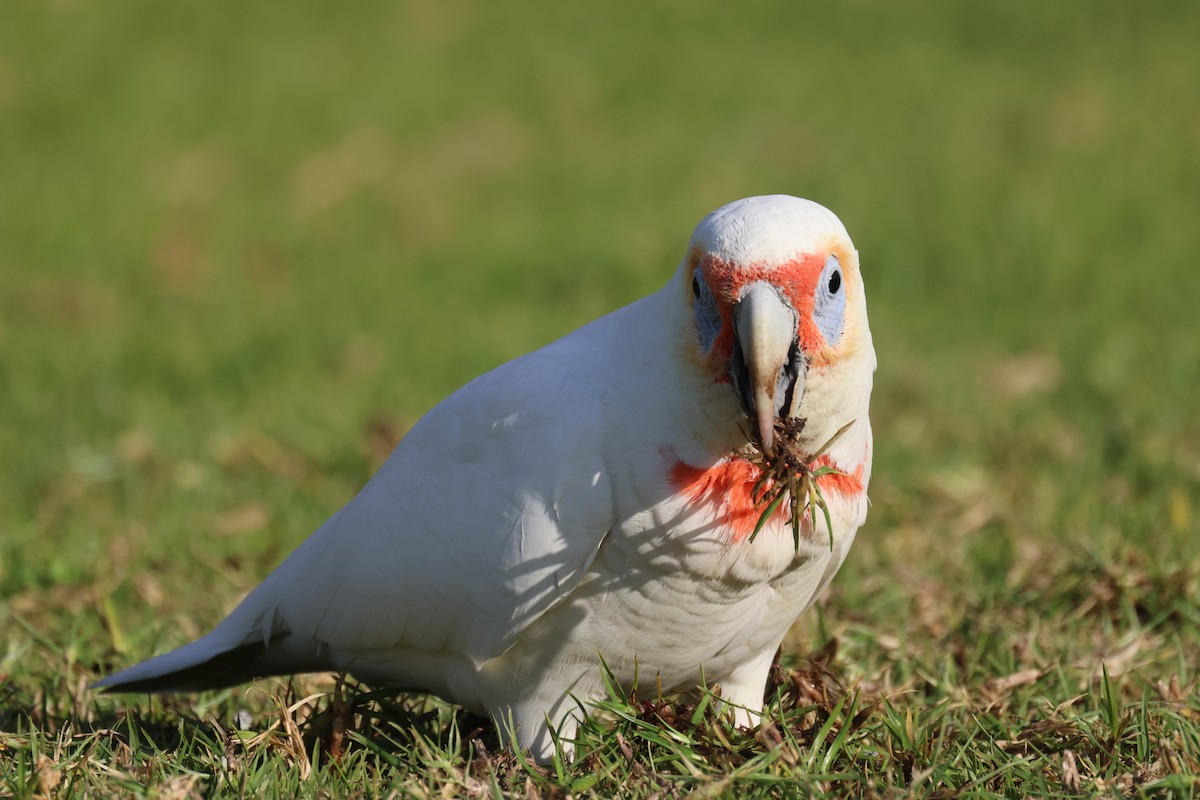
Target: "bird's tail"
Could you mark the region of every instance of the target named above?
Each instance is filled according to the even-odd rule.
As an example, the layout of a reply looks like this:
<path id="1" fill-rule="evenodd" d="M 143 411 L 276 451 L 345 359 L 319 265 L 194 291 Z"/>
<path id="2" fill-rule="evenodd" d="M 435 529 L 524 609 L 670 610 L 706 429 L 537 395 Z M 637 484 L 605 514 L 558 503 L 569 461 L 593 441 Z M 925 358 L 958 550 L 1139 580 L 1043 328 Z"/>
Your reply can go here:
<path id="1" fill-rule="evenodd" d="M 191 643 L 133 666 L 97 681 L 92 687 L 112 692 L 187 692 L 221 688 L 276 673 L 265 658 L 268 642 L 250 637 L 231 637 L 222 627 Z"/>
<path id="2" fill-rule="evenodd" d="M 275 607 L 265 614 L 252 613 L 252 605 L 246 602 L 210 633 L 191 643 L 111 675 L 93 684 L 93 688 L 114 692 L 189 692 L 221 688 L 267 676 L 329 669 L 320 652 L 307 647 L 291 653 L 295 643 Z"/>

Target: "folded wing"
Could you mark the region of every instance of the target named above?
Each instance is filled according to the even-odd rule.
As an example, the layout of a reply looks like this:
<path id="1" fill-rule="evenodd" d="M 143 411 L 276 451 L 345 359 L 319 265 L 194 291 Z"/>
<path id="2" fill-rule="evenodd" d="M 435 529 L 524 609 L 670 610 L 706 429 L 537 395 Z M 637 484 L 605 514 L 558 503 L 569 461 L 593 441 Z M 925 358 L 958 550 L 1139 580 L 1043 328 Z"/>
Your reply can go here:
<path id="1" fill-rule="evenodd" d="M 124 691 L 194 690 L 233 684 L 260 675 L 349 668 L 360 653 L 383 650 L 465 659 L 478 666 L 508 649 L 531 623 L 568 595 L 615 522 L 611 488 L 604 462 L 604 389 L 591 369 L 598 354 L 587 343 L 597 324 L 482 376 L 449 397 L 417 423 L 359 495 L 318 529 L 211 633 L 193 643 L 102 680 L 97 686 Z"/>

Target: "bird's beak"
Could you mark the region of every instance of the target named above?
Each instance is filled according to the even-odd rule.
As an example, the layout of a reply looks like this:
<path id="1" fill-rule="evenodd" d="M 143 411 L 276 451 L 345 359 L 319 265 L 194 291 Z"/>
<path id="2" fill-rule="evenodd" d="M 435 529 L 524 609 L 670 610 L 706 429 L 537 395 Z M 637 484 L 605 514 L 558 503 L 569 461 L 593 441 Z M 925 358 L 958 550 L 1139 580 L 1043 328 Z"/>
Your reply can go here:
<path id="1" fill-rule="evenodd" d="M 734 308 L 733 320 L 736 343 L 731 370 L 733 381 L 746 412 L 755 427 L 763 453 L 774 454 L 775 421 L 782 414 L 793 415 L 803 391 L 804 377 L 797 337 L 797 314 L 775 289 L 765 282 L 755 282 L 743 295 Z"/>

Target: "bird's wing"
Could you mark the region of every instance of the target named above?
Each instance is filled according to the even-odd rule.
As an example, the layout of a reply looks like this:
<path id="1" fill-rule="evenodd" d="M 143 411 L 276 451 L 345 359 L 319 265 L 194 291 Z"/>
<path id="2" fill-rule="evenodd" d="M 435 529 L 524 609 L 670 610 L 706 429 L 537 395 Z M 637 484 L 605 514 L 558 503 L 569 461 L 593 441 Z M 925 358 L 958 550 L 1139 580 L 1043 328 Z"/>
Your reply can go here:
<path id="1" fill-rule="evenodd" d="M 573 336 L 481 376 L 452 395 L 417 423 L 358 496 L 329 520 L 267 578 L 215 632 L 224 642 L 242 645 L 286 637 L 288 652 L 332 655 L 342 658 L 357 651 L 395 648 L 470 658 L 478 665 L 511 647 L 525 628 L 571 591 L 616 520 L 609 476 L 603 461 L 603 391 L 587 368 L 596 354 Z"/>

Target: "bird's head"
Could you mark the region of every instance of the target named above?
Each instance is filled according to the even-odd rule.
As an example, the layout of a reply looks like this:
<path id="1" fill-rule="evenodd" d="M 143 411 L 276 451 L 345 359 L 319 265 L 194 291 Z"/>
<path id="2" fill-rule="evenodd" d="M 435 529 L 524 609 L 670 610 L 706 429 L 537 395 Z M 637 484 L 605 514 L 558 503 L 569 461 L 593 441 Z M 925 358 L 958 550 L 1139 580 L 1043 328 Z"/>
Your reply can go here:
<path id="1" fill-rule="evenodd" d="M 797 417 L 827 419 L 840 425 L 852 421 L 854 413 L 865 413 L 875 363 L 857 254 L 844 226 L 832 212 L 815 203 L 786 195 L 745 198 L 717 209 L 702 220 L 693 234 L 679 278 L 693 313 L 697 360 L 716 382 L 731 384 L 764 452 L 774 452 L 776 420 Z"/>

